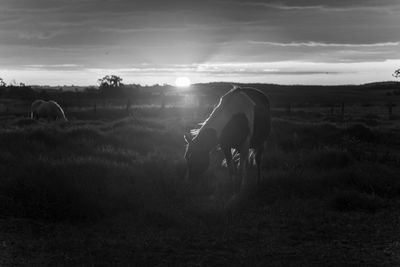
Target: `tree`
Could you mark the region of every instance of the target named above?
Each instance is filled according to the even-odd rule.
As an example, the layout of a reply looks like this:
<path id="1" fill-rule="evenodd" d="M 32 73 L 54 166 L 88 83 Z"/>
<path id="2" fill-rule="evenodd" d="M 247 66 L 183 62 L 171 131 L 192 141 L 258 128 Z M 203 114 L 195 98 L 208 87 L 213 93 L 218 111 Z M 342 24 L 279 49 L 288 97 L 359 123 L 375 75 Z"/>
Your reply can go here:
<path id="1" fill-rule="evenodd" d="M 393 72 L 395 73 L 391 75 L 396 78 L 400 78 L 400 69 L 398 69 Z"/>
<path id="2" fill-rule="evenodd" d="M 107 75 L 100 79 L 98 79 L 99 84 L 100 82 L 100 87 L 104 86 L 113 87 L 119 87 L 123 86 L 122 80 L 124 80 L 120 77 L 115 75 Z"/>
<path id="3" fill-rule="evenodd" d="M 15 79 L 13 79 L 9 82 L 9 86 L 12 87 L 16 87 L 17 85 L 17 83 Z"/>
<path id="4" fill-rule="evenodd" d="M 121 96 L 123 91 L 123 87 L 122 78 L 116 75 L 107 75 L 102 78 L 97 80 L 99 81 L 100 87 L 99 85 L 100 94 L 104 97 L 110 97 Z"/>
<path id="5" fill-rule="evenodd" d="M 0 87 L 6 87 L 6 84 L 2 78 L 0 78 Z"/>

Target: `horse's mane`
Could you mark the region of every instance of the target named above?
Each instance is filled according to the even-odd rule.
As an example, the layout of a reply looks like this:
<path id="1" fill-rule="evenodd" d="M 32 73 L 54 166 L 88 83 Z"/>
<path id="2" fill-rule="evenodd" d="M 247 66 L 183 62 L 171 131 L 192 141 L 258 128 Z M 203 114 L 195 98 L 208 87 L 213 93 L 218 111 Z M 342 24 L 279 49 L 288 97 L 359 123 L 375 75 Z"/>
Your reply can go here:
<path id="1" fill-rule="evenodd" d="M 66 119 L 64 111 L 62 108 L 56 101 L 51 100 L 46 103 L 50 103 L 56 107 L 56 111 L 58 114 L 60 116 L 65 119 Z"/>
<path id="2" fill-rule="evenodd" d="M 223 95 L 221 97 L 218 104 L 216 105 L 210 115 L 203 122 L 199 123 L 200 127 L 201 128 L 191 129 L 190 132 L 193 137 L 193 138 L 197 137 L 201 130 L 209 123 L 211 119 L 215 118 L 220 112 L 221 110 L 229 101 L 236 92 L 240 91 L 241 87 L 234 85 L 233 88 Z"/>

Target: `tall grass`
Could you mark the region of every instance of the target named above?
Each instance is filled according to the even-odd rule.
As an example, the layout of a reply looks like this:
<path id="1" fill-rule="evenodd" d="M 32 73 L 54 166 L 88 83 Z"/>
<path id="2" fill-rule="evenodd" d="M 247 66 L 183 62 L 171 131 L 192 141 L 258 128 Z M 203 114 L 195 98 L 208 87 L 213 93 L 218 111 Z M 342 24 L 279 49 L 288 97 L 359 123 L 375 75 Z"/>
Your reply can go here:
<path id="1" fill-rule="evenodd" d="M 0 183 L 0 194 L 12 200 L 22 208 L 15 211 L 16 215 L 52 219 L 72 219 L 95 218 L 123 210 L 146 210 L 143 208 L 160 206 L 166 200 L 161 197 L 169 193 L 168 186 L 156 186 L 166 181 L 173 183 L 178 176 L 176 166 L 179 166 L 178 156 L 183 143 L 177 145 L 178 137 L 160 130 L 159 126 L 150 123 L 151 127 L 145 123 L 140 125 L 120 121 L 96 125 L 77 126 L 73 124 L 64 129 L 56 124 L 37 125 L 27 123 L 29 127 L 21 128 L 20 124 L 15 129 L 8 129 L 0 131 L 0 169 L 2 176 Z"/>
<path id="2" fill-rule="evenodd" d="M 180 220 L 181 212 L 188 214 L 194 197 L 201 195 L 213 195 L 214 203 L 208 206 L 226 206 L 231 190 L 226 170 L 220 164 L 221 154 L 214 154 L 211 168 L 203 177 L 204 184 L 187 184 L 184 180 L 185 164 L 183 159 L 184 145 L 182 132 L 196 124 L 192 119 L 182 119 L 180 111 L 176 110 L 163 119 L 148 117 L 140 119 L 130 117 L 107 120 L 75 120 L 65 123 L 47 123 L 18 118 L 9 118 L 0 128 L 0 199 L 7 200 L 0 207 L 0 212 L 5 215 L 57 220 L 72 220 L 96 219 L 122 212 L 130 212 L 141 218 L 154 218 L 163 216 L 169 220 Z M 368 143 L 390 145 L 396 133 L 387 138 L 381 129 L 372 130 L 364 125 L 340 126 L 330 123 L 301 123 L 276 118 L 273 122 L 273 132 L 269 141 L 263 162 L 264 176 L 261 186 L 252 197 L 272 201 L 284 198 L 317 198 L 325 200 L 335 210 L 351 210 L 352 205 L 367 210 L 372 200 L 396 198 L 400 193 L 399 167 L 376 161 L 364 161 L 354 155 L 346 140 L 357 140 L 357 145 Z M 250 175 L 255 176 L 252 169 Z"/>

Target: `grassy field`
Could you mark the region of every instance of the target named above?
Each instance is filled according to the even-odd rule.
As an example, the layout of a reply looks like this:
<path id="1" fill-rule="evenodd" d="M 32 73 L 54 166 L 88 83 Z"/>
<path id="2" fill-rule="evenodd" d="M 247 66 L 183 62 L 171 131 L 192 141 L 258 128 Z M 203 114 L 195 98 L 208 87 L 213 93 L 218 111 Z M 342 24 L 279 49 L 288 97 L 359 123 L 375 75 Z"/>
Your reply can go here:
<path id="1" fill-rule="evenodd" d="M 132 117 L 124 110 L 71 111 L 68 115 L 71 121 L 49 123 L 13 115 L 0 117 L 0 266 L 58 266 L 255 266 L 400 266 L 400 167 L 400 137 L 398 121 L 358 114 L 343 121 L 320 110 L 293 110 L 289 116 L 284 111 L 274 110 L 273 129 L 263 164 L 263 178 L 260 186 L 256 187 L 254 167 L 249 170 L 252 180 L 246 195 L 233 197 L 226 170 L 221 164 L 222 156 L 219 151 L 213 152 L 211 167 L 200 181 L 184 181 L 185 166 L 183 134 L 205 118 L 209 111 L 184 108 L 168 108 L 164 110 L 151 107 L 132 109 Z"/>

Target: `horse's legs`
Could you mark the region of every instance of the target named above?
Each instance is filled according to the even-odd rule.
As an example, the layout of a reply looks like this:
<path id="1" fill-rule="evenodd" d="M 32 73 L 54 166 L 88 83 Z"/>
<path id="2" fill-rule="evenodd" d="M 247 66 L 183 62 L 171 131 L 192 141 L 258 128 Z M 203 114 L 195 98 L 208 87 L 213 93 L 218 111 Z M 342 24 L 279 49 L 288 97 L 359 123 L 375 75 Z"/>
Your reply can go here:
<path id="1" fill-rule="evenodd" d="M 247 179 L 247 175 L 246 164 L 248 162 L 249 150 L 249 139 L 247 139 L 243 144 L 240 149 L 240 162 L 239 175 L 241 181 L 239 182 L 241 189 L 242 190 L 246 188 L 248 183 Z"/>
<path id="2" fill-rule="evenodd" d="M 231 183 L 235 181 L 234 180 L 233 178 L 235 174 L 236 170 L 234 163 L 233 165 L 232 157 L 231 148 L 227 148 L 225 146 L 222 150 L 224 154 L 226 161 L 227 166 L 229 171 L 229 175 L 231 180 Z"/>
<path id="3" fill-rule="evenodd" d="M 31 118 L 35 120 L 38 120 L 39 118 L 39 116 L 37 112 L 36 111 L 32 111 L 34 112 L 31 112 Z"/>
<path id="4" fill-rule="evenodd" d="M 255 154 L 255 159 L 257 167 L 257 185 L 261 184 L 260 183 L 261 177 L 261 162 L 264 148 L 264 144 L 263 144 L 258 148 L 256 150 Z"/>

